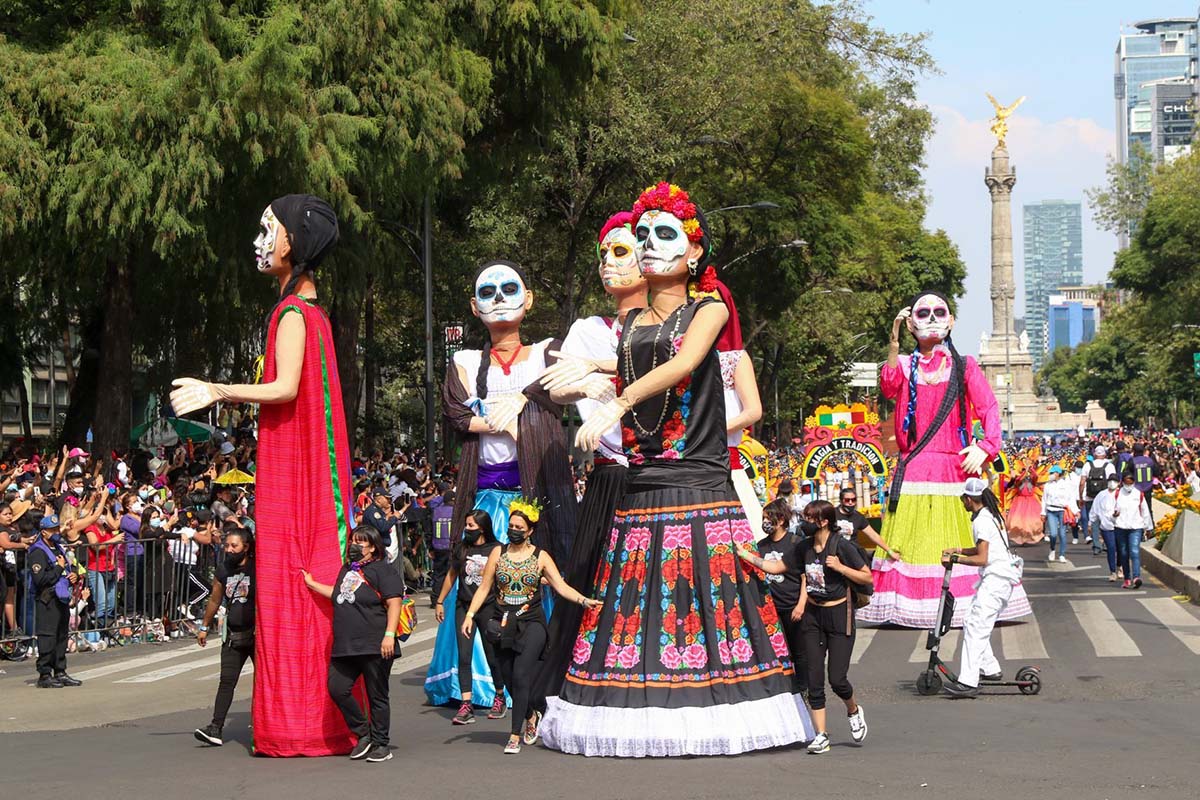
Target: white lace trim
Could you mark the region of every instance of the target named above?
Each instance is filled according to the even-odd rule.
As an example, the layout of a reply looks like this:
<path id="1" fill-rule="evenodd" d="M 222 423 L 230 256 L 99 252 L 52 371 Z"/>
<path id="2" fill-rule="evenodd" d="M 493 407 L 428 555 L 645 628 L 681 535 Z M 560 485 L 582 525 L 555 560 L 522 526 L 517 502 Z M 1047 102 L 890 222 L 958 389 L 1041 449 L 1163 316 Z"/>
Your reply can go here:
<path id="1" fill-rule="evenodd" d="M 656 757 L 695 755 L 729 755 L 809 741 L 814 734 L 809 712 L 800 696 L 785 693 L 758 700 L 702 707 L 668 708 L 624 708 L 579 706 L 554 697 L 548 698 L 548 711 L 539 729 L 546 746 L 564 752 L 589 756 Z"/>

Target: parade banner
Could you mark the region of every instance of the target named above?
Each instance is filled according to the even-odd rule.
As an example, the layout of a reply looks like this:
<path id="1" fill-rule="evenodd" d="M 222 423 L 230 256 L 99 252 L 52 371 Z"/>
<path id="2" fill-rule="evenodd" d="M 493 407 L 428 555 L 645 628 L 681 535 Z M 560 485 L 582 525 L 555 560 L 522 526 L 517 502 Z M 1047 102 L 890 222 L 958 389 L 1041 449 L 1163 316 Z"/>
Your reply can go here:
<path id="1" fill-rule="evenodd" d="M 868 465 L 872 474 L 879 477 L 886 477 L 888 470 L 887 461 L 881 449 L 882 436 L 879 424 L 879 416 L 862 403 L 856 403 L 852 405 L 818 406 L 805 422 L 805 451 L 800 471 L 802 478 L 812 480 L 820 476 L 823 464 L 832 456 L 842 453 L 852 453 Z"/>

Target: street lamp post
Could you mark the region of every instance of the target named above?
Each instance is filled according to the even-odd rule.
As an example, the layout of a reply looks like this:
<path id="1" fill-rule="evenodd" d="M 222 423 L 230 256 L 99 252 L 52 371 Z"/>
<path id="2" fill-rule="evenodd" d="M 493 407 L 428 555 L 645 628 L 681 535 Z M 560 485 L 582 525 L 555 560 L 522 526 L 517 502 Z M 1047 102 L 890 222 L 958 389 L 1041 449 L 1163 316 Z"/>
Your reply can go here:
<path id="1" fill-rule="evenodd" d="M 427 190 L 424 197 L 423 208 L 423 251 L 425 318 L 425 437 L 426 455 L 431 472 L 434 466 L 435 439 L 434 412 L 435 388 L 433 364 L 434 355 L 433 344 L 432 268 L 432 226 L 431 193 Z"/>
<path id="2" fill-rule="evenodd" d="M 1006 402 L 1005 408 L 1007 433 L 1009 441 L 1013 439 L 1012 403 L 1012 378 L 1010 349 L 1012 333 L 1011 328 L 1011 317 L 1009 311 L 1009 300 L 1008 293 L 1004 291 L 1005 310 L 1004 314 L 1006 331 L 1005 336 L 1005 368 Z"/>

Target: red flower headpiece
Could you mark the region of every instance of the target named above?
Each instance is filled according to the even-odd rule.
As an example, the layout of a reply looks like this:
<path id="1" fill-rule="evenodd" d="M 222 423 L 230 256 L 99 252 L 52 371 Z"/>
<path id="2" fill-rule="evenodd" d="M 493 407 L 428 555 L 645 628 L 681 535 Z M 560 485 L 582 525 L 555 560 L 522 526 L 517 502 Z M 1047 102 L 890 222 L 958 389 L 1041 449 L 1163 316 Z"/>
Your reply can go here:
<path id="1" fill-rule="evenodd" d="M 632 210 L 635 219 L 634 224 L 641 215 L 649 210 L 659 210 L 673 215 L 681 221 L 689 241 L 699 243 L 704 239 L 704 233 L 697 218 L 697 208 L 690 200 L 688 193 L 676 185 L 664 181 L 645 189 L 634 204 Z"/>

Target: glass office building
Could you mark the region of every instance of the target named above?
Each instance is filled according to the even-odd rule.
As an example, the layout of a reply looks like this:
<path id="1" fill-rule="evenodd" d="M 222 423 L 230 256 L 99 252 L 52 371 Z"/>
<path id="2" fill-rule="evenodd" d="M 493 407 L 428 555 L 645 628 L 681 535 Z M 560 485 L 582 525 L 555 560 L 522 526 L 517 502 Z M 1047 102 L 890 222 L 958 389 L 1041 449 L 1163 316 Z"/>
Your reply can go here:
<path id="1" fill-rule="evenodd" d="M 1079 285 L 1082 281 L 1083 264 L 1082 251 L 1082 216 L 1080 203 L 1060 200 L 1048 200 L 1023 206 L 1025 321 L 1029 339 L 1029 350 L 1035 369 L 1040 368 L 1048 351 L 1048 312 L 1051 294 L 1064 285 Z"/>

